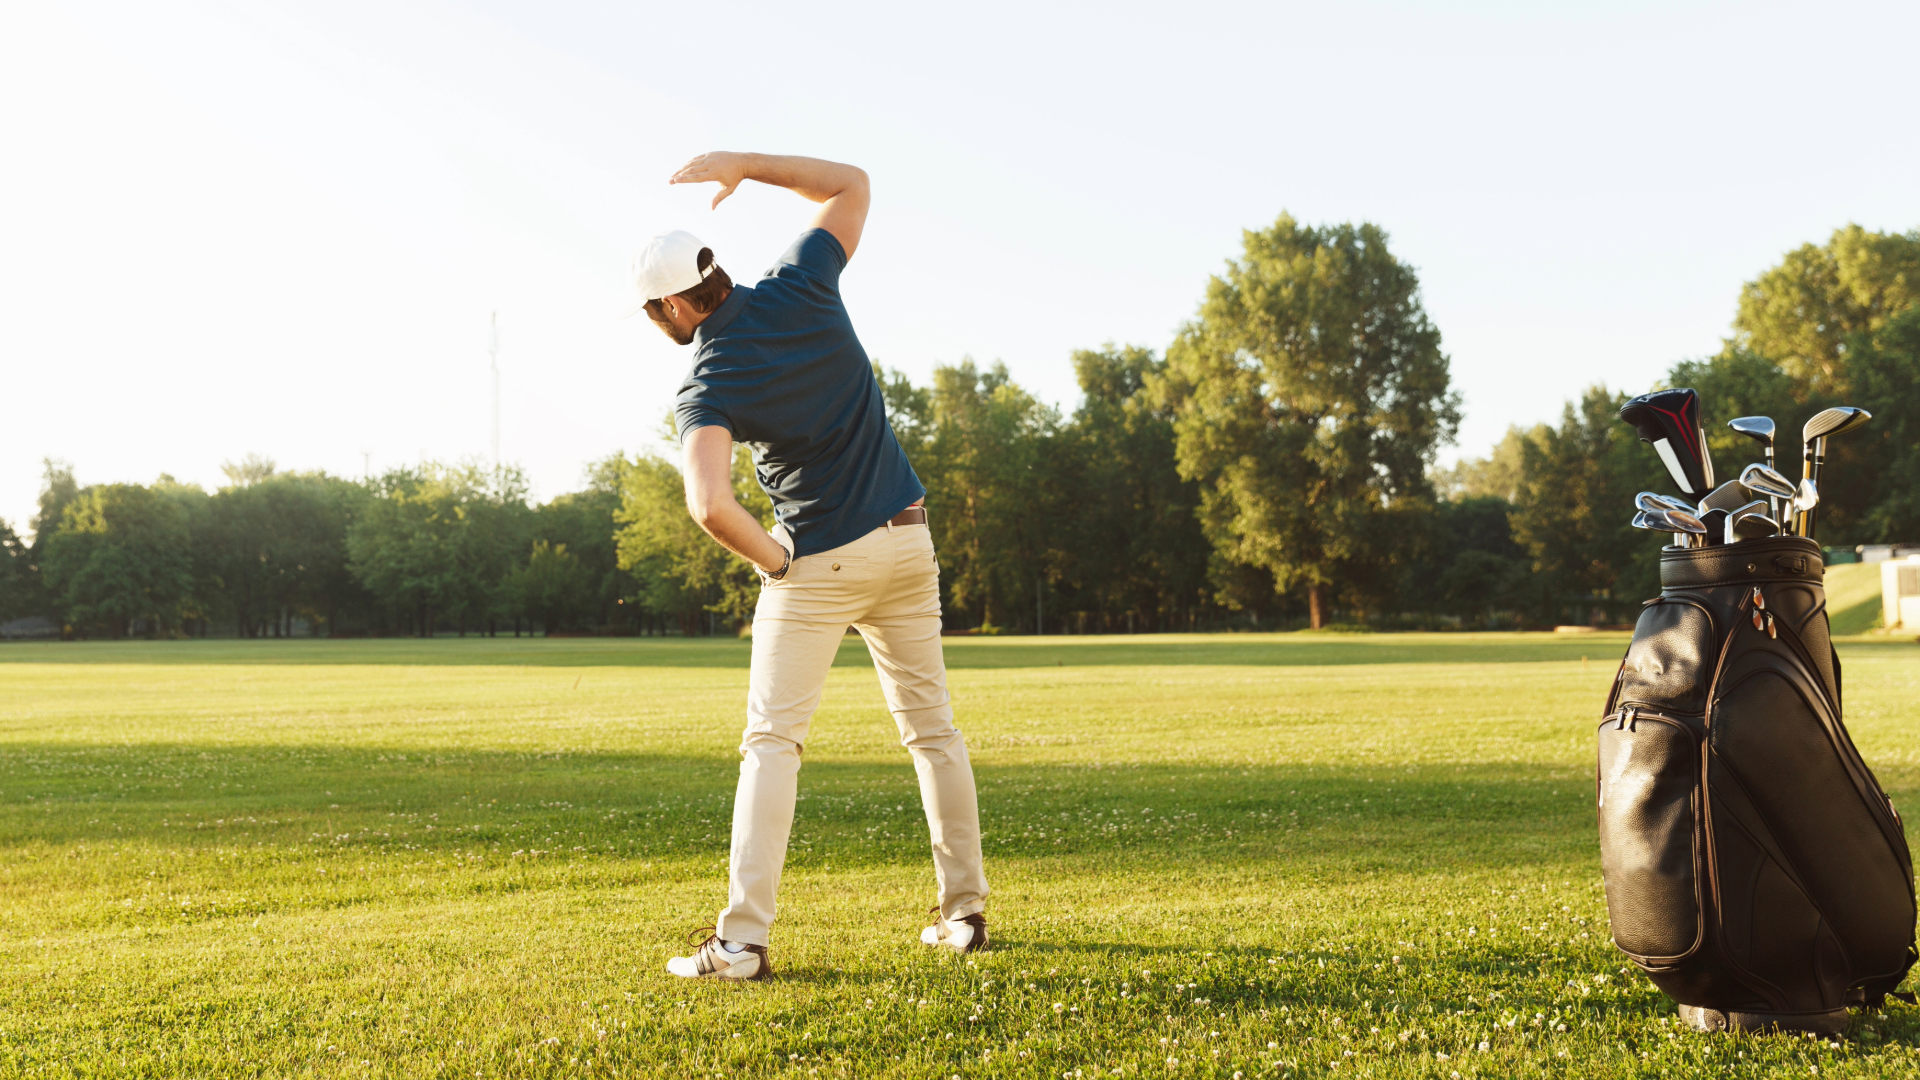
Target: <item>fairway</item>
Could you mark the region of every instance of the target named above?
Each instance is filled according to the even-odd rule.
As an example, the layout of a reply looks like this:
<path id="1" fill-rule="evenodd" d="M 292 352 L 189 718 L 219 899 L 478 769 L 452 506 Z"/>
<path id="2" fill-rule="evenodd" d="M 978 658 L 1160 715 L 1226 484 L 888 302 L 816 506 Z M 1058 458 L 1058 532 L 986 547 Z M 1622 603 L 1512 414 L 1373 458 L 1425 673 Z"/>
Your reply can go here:
<path id="1" fill-rule="evenodd" d="M 972 957 L 937 955 L 917 942 L 934 890 L 916 783 L 858 638 L 844 642 L 807 750 L 769 985 L 686 984 L 663 965 L 721 907 L 748 646 L 735 640 L 589 639 L 186 642 L 0 645 L 0 1075 L 226 1077 L 816 1076 L 825 1077 L 1095 1077 L 1920 1076 L 1920 1012 L 1902 1004 L 1861 1016 L 1839 1039 L 1694 1035 L 1609 944 L 1592 811 L 1593 730 L 1628 635 L 1290 635 L 948 639 L 953 692 L 980 783 L 994 949 Z M 1920 644 L 1856 639 L 1842 644 L 1849 727 L 1900 806 L 1920 806 Z"/>

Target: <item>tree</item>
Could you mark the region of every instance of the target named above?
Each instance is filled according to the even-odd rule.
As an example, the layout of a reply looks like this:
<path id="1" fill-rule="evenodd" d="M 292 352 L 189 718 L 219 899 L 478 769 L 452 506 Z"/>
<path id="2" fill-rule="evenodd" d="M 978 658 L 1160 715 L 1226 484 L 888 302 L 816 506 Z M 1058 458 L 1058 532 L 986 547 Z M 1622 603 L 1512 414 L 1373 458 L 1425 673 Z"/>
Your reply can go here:
<path id="1" fill-rule="evenodd" d="M 1863 488 L 1864 499 L 1841 507 L 1830 517 L 1823 500 L 1821 533 L 1847 534 L 1858 543 L 1920 540 L 1920 306 L 1909 308 L 1876 333 L 1856 338 L 1852 356 L 1852 375 L 1859 403 L 1874 414 L 1872 425 L 1829 444 L 1829 462 L 1822 474 L 1823 487 L 1849 492 Z M 1849 531 L 1849 512 L 1858 522 Z"/>
<path id="2" fill-rule="evenodd" d="M 1437 492 L 1445 499 L 1458 500 L 1488 497 L 1511 503 L 1517 499 L 1522 477 L 1524 447 L 1529 435 L 1517 427 L 1511 426 L 1487 458 L 1475 459 L 1463 458 L 1450 468 L 1434 471 L 1433 480 Z"/>
<path id="3" fill-rule="evenodd" d="M 1522 481 L 1511 519 L 1513 535 L 1531 559 L 1534 616 L 1557 620 L 1572 610 L 1578 621 L 1619 616 L 1658 590 L 1658 544 L 1648 532 L 1631 528 L 1635 492 L 1661 488 L 1664 470 L 1617 415 L 1627 397 L 1594 385 L 1575 403 L 1567 403 L 1559 428 L 1541 425 L 1523 443 Z"/>
<path id="4" fill-rule="evenodd" d="M 1148 390 L 1148 384 L 1166 365 L 1145 348 L 1108 346 L 1100 350 L 1078 350 L 1071 356 L 1084 401 L 1051 441 L 1041 469 L 1049 518 L 1055 524 L 1050 541 L 1069 604 L 1096 615 L 1108 627 L 1168 628 L 1204 598 L 1208 581 L 1208 545 L 1195 512 L 1199 503 L 1199 486 L 1178 473 L 1172 412 Z"/>
<path id="5" fill-rule="evenodd" d="M 553 548 L 564 547 L 570 557 L 578 561 L 590 579 L 589 587 L 576 595 L 564 612 L 556 616 L 561 624 L 586 627 L 611 626 L 622 613 L 637 617 L 638 611 L 626 612 L 626 599 L 637 595 L 636 582 L 620 565 L 615 535 L 618 527 L 615 517 L 621 507 L 621 487 L 627 465 L 625 457 L 616 454 L 588 466 L 584 490 L 558 496 L 535 511 L 532 527 L 533 535 Z"/>
<path id="6" fill-rule="evenodd" d="M 579 559 L 569 553 L 565 544 L 555 545 L 541 539 L 534 543 L 527 563 L 510 572 L 503 583 L 504 598 L 517 617 L 523 616 L 541 625 L 545 634 L 551 635 L 562 628 L 591 598 L 594 575 Z"/>
<path id="7" fill-rule="evenodd" d="M 347 546 L 352 572 L 373 592 L 388 599 L 419 636 L 431 636 L 442 619 L 452 617 L 461 633 L 492 606 L 495 590 L 523 549 L 527 514 L 524 477 L 515 469 L 486 470 L 476 465 L 428 463 L 414 469 L 394 469 L 373 483 L 373 498 L 348 529 Z"/>
<path id="8" fill-rule="evenodd" d="M 369 497 L 365 486 L 321 473 L 277 473 L 271 463 L 250 458 L 248 465 L 225 467 L 232 484 L 212 496 L 203 540 L 195 549 L 204 553 L 205 575 L 242 637 L 287 636 L 296 617 L 334 630 L 343 608 L 365 610 L 370 600 L 348 569 L 347 534 Z"/>
<path id="9" fill-rule="evenodd" d="M 1012 382 L 1003 363 L 981 372 L 970 359 L 956 365 L 935 367 L 930 395 L 931 430 L 921 442 L 914 468 L 928 490 L 929 517 L 950 609 L 989 627 L 1023 623 L 1025 613 L 1036 609 L 1046 579 L 1061 575 L 1060 546 L 1048 542 L 1051 523 L 1041 469 L 1050 452 L 1059 421 L 1058 413 Z"/>
<path id="10" fill-rule="evenodd" d="M 189 512 L 183 502 L 164 490 L 127 484 L 107 484 L 85 488 L 63 507 L 59 527 L 47 537 L 41 566 L 69 621 L 77 626 L 98 628 L 115 637 L 127 636 L 137 620 L 146 623 L 149 633 L 165 633 L 178 625 L 190 600 L 193 585 Z"/>
<path id="11" fill-rule="evenodd" d="M 724 615 L 732 625 L 750 621 L 760 586 L 754 568 L 715 543 L 692 520 L 686 509 L 682 474 L 673 464 L 656 456 L 644 454 L 627 464 L 622 478 L 621 505 L 614 518 L 621 526 L 616 536 L 619 566 L 631 574 L 637 586 L 636 600 L 648 610 L 677 619 L 684 635 L 698 634 L 701 614 Z M 770 500 L 758 486 L 747 447 L 736 443 L 732 466 L 735 497 L 769 529 L 774 523 Z"/>
<path id="12" fill-rule="evenodd" d="M 1856 335 L 1869 335 L 1886 326 L 1903 311 L 1920 302 L 1920 229 L 1903 234 L 1875 233 L 1852 223 L 1835 231 L 1825 246 L 1806 244 L 1788 253 L 1779 264 L 1742 288 L 1731 347 L 1770 359 L 1813 395 L 1846 396 L 1851 389 L 1846 369 L 1850 345 Z"/>
<path id="13" fill-rule="evenodd" d="M 38 614 L 39 584 L 28 546 L 5 519 L 0 519 L 0 623 Z"/>
<path id="14" fill-rule="evenodd" d="M 1370 224 L 1307 228 L 1284 213 L 1270 230 L 1245 232 L 1243 256 L 1210 281 L 1197 318 L 1182 329 L 1168 352 L 1166 375 L 1157 382 L 1174 414 L 1180 474 L 1202 484 L 1201 517 L 1210 540 L 1227 560 L 1265 569 L 1280 590 L 1306 589 L 1312 626 L 1325 625 L 1330 590 L 1337 587 L 1356 605 L 1382 605 L 1399 582 L 1415 521 L 1432 499 L 1426 471 L 1436 448 L 1455 434 L 1461 413 L 1438 332 L 1421 308 L 1416 273 L 1389 253 L 1386 233 Z"/>

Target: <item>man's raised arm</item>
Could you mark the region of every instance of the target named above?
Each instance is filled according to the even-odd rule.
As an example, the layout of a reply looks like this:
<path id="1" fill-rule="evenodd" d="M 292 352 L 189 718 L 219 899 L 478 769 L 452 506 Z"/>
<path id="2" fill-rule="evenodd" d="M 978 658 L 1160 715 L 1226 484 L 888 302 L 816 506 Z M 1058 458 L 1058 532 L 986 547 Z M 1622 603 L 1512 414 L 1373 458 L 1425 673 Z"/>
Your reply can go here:
<path id="1" fill-rule="evenodd" d="M 670 178 L 669 184 L 715 182 L 722 184 L 712 203 L 715 208 L 746 179 L 788 189 L 821 205 L 811 225 L 829 231 L 840 243 L 847 257 L 851 258 L 859 242 L 871 200 L 867 174 L 859 167 L 806 157 L 729 152 L 711 152 L 692 159 Z"/>

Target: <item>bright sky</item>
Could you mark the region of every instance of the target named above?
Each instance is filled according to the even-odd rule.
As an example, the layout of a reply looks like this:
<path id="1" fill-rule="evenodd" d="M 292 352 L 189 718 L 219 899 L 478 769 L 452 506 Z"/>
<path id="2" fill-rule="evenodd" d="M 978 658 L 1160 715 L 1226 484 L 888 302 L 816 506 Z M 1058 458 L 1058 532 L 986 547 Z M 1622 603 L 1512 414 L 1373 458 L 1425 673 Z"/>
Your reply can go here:
<path id="1" fill-rule="evenodd" d="M 542 498 L 576 487 L 587 460 L 652 444 L 688 358 L 643 320 L 616 322 L 628 253 L 649 232 L 689 227 L 749 282 L 800 230 L 811 207 L 784 191 L 748 188 L 709 213 L 710 189 L 667 188 L 672 168 L 709 148 L 804 153 L 863 165 L 876 185 L 872 217 L 844 291 L 870 354 L 923 380 L 936 362 L 1001 360 L 1043 399 L 1074 405 L 1070 350 L 1111 341 L 1163 348 L 1241 237 L 1287 210 L 1306 222 L 1376 221 L 1419 273 L 1468 409 L 1458 453 L 1482 454 L 1510 423 L 1551 419 L 1586 384 L 1641 390 L 1674 360 L 1716 350 L 1744 279 L 1847 221 L 1901 232 L 1920 225 L 1920 154 L 1906 110 L 1920 8 L 1912 4 L 1037 4 L 899 5 L 365 2 L 28 3 L 0 5 L 0 427 L 0 514 L 25 530 L 45 455 L 72 461 L 83 483 L 172 476 L 218 487 L 221 462 L 251 453 L 339 474 L 490 452 L 487 314 L 500 311 L 503 455 L 526 466 Z"/>

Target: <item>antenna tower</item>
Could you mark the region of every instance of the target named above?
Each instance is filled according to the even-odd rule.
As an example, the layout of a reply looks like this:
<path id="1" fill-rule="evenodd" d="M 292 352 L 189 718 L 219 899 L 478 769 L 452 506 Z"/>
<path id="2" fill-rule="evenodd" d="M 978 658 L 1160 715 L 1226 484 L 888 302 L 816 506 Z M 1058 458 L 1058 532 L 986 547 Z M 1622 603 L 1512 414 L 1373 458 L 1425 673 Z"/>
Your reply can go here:
<path id="1" fill-rule="evenodd" d="M 495 468 L 497 472 L 501 464 L 500 441 L 500 374 L 497 361 L 499 349 L 499 339 L 496 308 L 490 315 L 490 325 L 488 351 L 489 352 L 492 384 L 492 451 Z"/>

